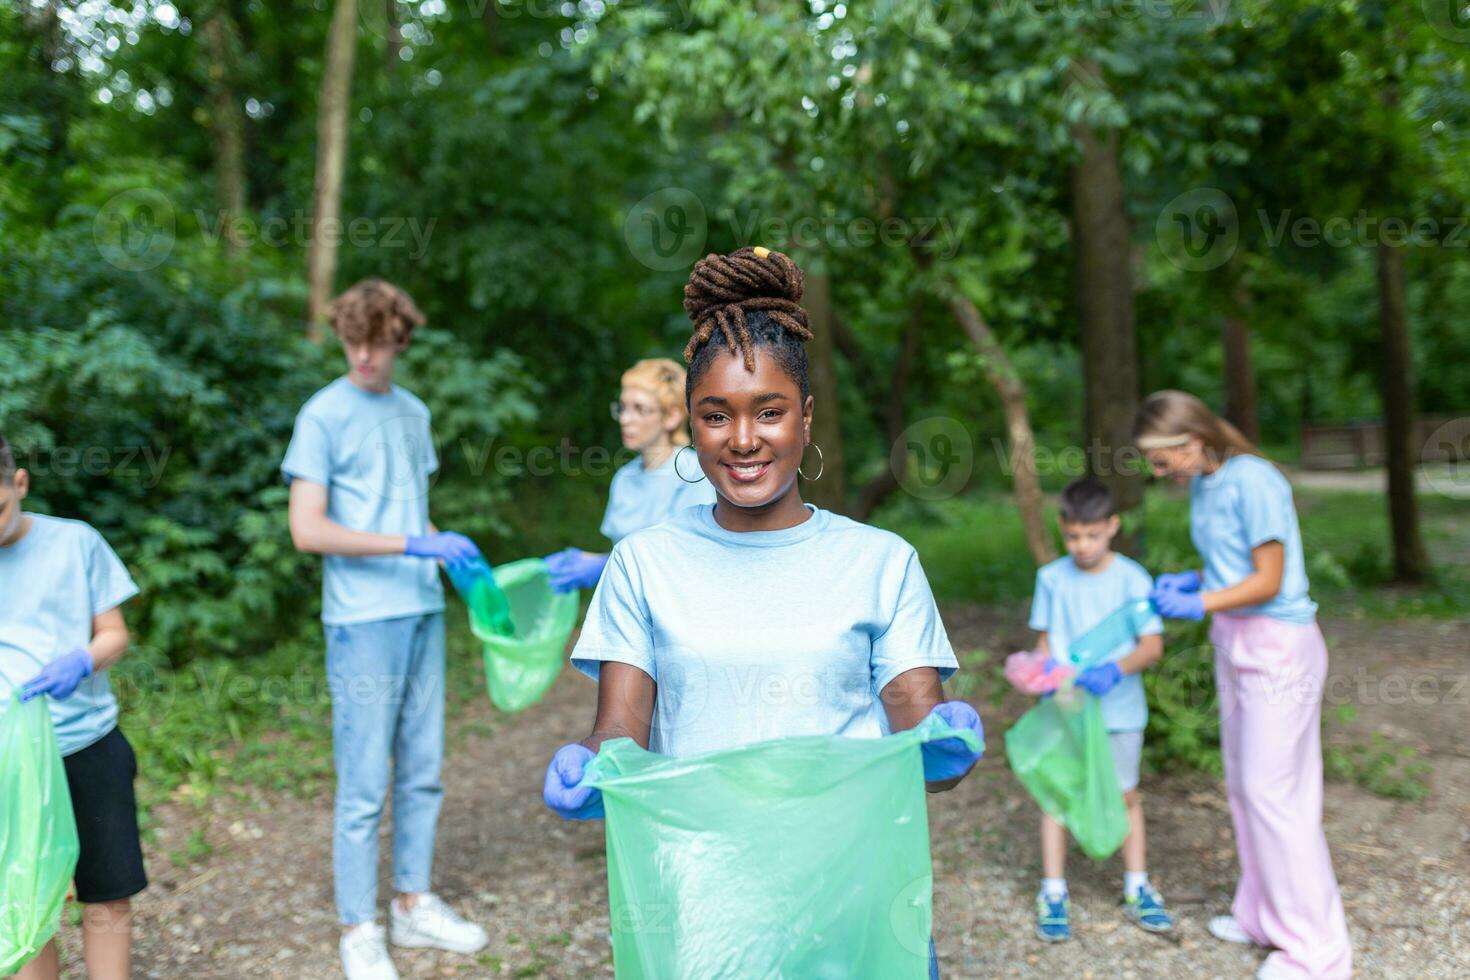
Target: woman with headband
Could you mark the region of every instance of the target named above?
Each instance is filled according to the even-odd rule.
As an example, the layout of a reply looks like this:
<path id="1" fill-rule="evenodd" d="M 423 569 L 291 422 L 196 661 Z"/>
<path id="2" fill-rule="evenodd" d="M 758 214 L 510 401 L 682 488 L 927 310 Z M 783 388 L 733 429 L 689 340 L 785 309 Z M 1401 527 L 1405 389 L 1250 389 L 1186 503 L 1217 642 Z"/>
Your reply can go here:
<path id="1" fill-rule="evenodd" d="M 1204 568 L 1161 575 L 1150 598 L 1165 617 L 1201 620 L 1211 612 L 1226 783 L 1239 854 L 1240 874 L 1230 914 L 1210 921 L 1210 932 L 1221 940 L 1274 948 L 1256 974 L 1260 980 L 1351 977 L 1352 954 L 1343 907 L 1322 825 L 1323 767 L 1320 740 L 1320 708 L 1327 667 L 1327 651 L 1309 592 L 1300 532 L 1289 481 L 1238 431 L 1189 393 L 1162 390 L 1145 399 L 1135 422 L 1135 441 L 1156 474 L 1190 485 L 1190 533 Z"/>

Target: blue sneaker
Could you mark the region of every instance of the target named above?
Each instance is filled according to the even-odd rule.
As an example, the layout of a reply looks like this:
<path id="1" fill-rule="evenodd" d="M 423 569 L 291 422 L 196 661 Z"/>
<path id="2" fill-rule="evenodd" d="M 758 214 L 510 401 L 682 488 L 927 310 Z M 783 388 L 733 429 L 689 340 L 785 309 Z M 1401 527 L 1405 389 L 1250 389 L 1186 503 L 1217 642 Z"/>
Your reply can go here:
<path id="1" fill-rule="evenodd" d="M 1044 894 L 1038 894 L 1036 902 L 1037 919 L 1036 935 L 1042 941 L 1051 943 L 1069 941 L 1072 935 L 1070 923 L 1070 905 L 1068 896 L 1064 894 L 1058 901 L 1049 901 Z"/>
<path id="2" fill-rule="evenodd" d="M 1125 898 L 1125 913 L 1130 920 L 1144 930 L 1158 933 L 1172 931 L 1175 922 L 1163 905 L 1162 897 L 1150 885 L 1144 885 L 1135 896 Z"/>

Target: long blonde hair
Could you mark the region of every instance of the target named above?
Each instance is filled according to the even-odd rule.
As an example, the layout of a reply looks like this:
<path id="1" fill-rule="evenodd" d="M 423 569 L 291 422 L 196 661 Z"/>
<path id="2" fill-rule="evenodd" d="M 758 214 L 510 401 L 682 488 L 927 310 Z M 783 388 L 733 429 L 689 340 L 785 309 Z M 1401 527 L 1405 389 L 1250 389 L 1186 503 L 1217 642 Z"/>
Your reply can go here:
<path id="1" fill-rule="evenodd" d="M 1232 424 L 1216 415 L 1206 404 L 1194 395 L 1178 390 L 1160 390 L 1148 396 L 1137 411 L 1133 430 L 1136 444 L 1142 449 L 1165 448 L 1171 445 L 1181 445 L 1191 436 L 1200 437 L 1207 455 L 1219 463 L 1232 456 L 1246 454 L 1264 457 L 1258 448 Z"/>
<path id="2" fill-rule="evenodd" d="M 671 412 L 685 414 L 685 368 L 669 358 L 653 358 L 638 361 L 622 375 L 621 385 L 642 390 L 652 394 L 661 411 L 666 415 Z M 676 448 L 691 444 L 686 428 L 687 417 L 684 424 L 671 433 L 671 439 Z"/>

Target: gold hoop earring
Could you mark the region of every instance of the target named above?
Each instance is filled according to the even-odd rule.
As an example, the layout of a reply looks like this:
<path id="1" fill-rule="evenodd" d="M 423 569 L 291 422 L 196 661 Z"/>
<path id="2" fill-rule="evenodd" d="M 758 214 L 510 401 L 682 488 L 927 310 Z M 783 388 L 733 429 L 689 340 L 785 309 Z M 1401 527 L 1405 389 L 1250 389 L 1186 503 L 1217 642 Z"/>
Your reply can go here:
<path id="1" fill-rule="evenodd" d="M 692 448 L 686 445 L 679 448 L 674 455 L 673 465 L 676 475 L 684 482 L 690 484 L 696 484 L 703 481 L 707 478 L 702 474 L 698 480 L 689 480 L 683 477 L 679 467 L 679 459 L 683 451 Z"/>
<path id="2" fill-rule="evenodd" d="M 816 476 L 808 477 L 801 469 L 799 464 L 798 469 L 799 475 L 811 482 L 819 480 L 823 473 L 825 468 L 824 456 L 819 445 L 815 443 L 810 443 L 818 453 L 819 457 L 819 470 Z"/>

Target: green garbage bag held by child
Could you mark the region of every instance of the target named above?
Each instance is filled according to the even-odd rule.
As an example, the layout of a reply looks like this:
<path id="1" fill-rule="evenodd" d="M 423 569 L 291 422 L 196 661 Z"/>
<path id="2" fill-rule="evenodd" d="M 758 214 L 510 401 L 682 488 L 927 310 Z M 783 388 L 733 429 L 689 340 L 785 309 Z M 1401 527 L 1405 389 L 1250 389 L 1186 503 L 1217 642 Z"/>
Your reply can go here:
<path id="1" fill-rule="evenodd" d="M 1087 855 L 1099 861 L 1117 851 L 1128 833 L 1127 815 L 1098 700 L 1075 687 L 1066 686 L 1027 712 L 1005 734 L 1006 751 L 1012 770 L 1044 812 L 1065 826 Z"/>
<path id="2" fill-rule="evenodd" d="M 540 700 L 562 670 L 565 646 L 576 621 L 579 604 L 578 592 L 554 593 L 551 589 L 544 560 L 532 557 L 491 568 L 482 558 L 450 570 L 451 580 L 469 608 L 470 628 L 482 645 L 488 692 L 494 704 L 505 712 L 521 711 Z"/>
<path id="3" fill-rule="evenodd" d="M 610 907 L 615 973 L 620 980 L 698 977 L 704 980 L 757 977 L 820 978 L 880 977 L 891 980 L 928 978 L 932 915 L 932 872 L 920 743 L 958 735 L 978 751 L 980 740 L 932 715 L 916 728 L 878 739 L 819 736 L 790 737 L 678 759 L 650 753 L 628 738 L 609 740 L 587 765 L 582 784 L 598 787 L 605 803 Z"/>
<path id="4" fill-rule="evenodd" d="M 45 697 L 23 703 L 14 695 L 0 709 L 0 976 L 8 976 L 36 956 L 56 932 L 79 854 L 78 836 L 65 772 Z"/>

